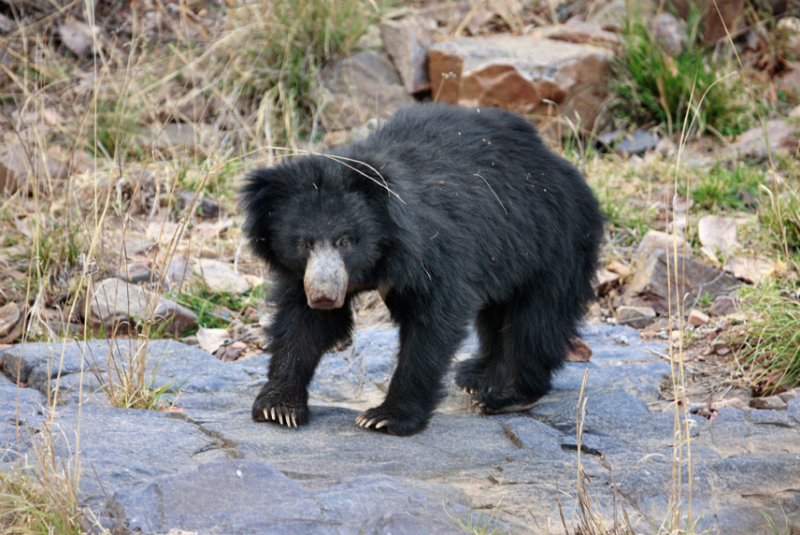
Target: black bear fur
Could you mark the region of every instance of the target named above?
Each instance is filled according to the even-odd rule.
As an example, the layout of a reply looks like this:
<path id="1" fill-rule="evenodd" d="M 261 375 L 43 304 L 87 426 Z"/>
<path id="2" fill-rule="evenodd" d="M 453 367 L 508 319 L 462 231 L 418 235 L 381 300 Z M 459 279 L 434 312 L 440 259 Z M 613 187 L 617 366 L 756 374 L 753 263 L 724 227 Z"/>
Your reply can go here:
<path id="1" fill-rule="evenodd" d="M 240 194 L 245 216 L 245 231 L 256 254 L 268 263 L 277 279 L 272 298 L 277 310 L 269 330 L 272 356 L 267 382 L 255 400 L 252 415 L 256 421 L 286 420 L 286 425 L 306 424 L 309 418 L 307 389 L 321 356 L 353 333 L 351 302 L 356 293 L 378 289 L 401 332 L 397 367 L 384 402 L 360 416 L 357 423 L 401 436 L 424 430 L 442 394 L 442 378 L 473 320 L 480 340 L 480 352 L 457 369 L 456 380 L 486 413 L 522 410 L 547 393 L 591 299 L 604 223 L 596 198 L 578 171 L 568 162 L 546 148 L 533 126 L 521 117 L 502 110 L 428 104 L 403 108 L 365 139 L 323 154 L 313 154 L 252 173 Z M 312 308 L 304 284 L 310 251 L 323 242 L 341 262 L 348 282 L 342 307 L 326 309 Z"/>

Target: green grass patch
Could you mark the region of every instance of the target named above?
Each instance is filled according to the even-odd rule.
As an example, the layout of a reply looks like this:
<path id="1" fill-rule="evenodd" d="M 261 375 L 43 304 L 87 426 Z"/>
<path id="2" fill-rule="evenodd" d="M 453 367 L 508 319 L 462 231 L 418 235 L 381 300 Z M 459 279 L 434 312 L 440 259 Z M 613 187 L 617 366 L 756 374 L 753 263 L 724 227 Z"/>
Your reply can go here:
<path id="1" fill-rule="evenodd" d="M 761 170 L 739 163 L 731 169 L 723 164 L 719 164 L 709 171 L 702 173 L 691 185 L 691 197 L 697 206 L 712 213 L 731 209 L 735 210 L 747 207 L 747 201 L 748 195 L 753 198 L 757 198 L 760 194 L 759 188 L 765 176 Z M 686 186 L 682 186 L 678 188 L 680 194 L 686 196 Z"/>
<path id="2" fill-rule="evenodd" d="M 743 287 L 739 292 L 740 297 L 750 310 L 756 314 L 755 318 L 748 323 L 746 333 L 741 341 L 743 345 L 739 355 L 744 369 L 748 371 L 751 384 L 757 393 L 768 395 L 800 385 L 800 303 L 797 286 L 782 288 L 776 285 L 759 287 Z"/>
<path id="3" fill-rule="evenodd" d="M 37 474 L 27 470 L 19 469 L 8 473 L 0 472 L 0 533 L 9 535 L 48 534 L 79 535 L 83 534 L 81 514 L 76 494 L 68 481 L 55 474 Z"/>
<path id="4" fill-rule="evenodd" d="M 264 302 L 269 290 L 267 284 L 262 284 L 254 287 L 242 294 L 238 294 L 231 292 L 217 292 L 208 288 L 201 280 L 185 286 L 180 294 L 175 293 L 167 294 L 169 298 L 192 310 L 198 317 L 198 326 L 205 328 L 228 328 L 231 323 L 240 320 L 246 308 L 258 306 Z M 195 334 L 196 329 L 183 333 L 187 335 Z"/>
<path id="5" fill-rule="evenodd" d="M 695 11 L 689 17 L 688 45 L 675 58 L 666 53 L 641 17 L 636 17 L 624 27 L 621 54 L 613 60 L 609 88 L 614 96 L 609 105 L 615 117 L 620 117 L 636 124 L 643 124 L 655 121 L 665 126 L 670 135 L 680 132 L 687 117 L 690 124 L 697 113 L 694 129 L 698 135 L 711 131 L 721 135 L 733 135 L 744 131 L 753 121 L 755 110 L 740 75 L 736 74 L 726 77 L 735 70 L 727 60 L 719 59 L 699 42 L 700 13 Z"/>
<path id="6" fill-rule="evenodd" d="M 759 218 L 769 233 L 770 238 L 778 248 L 783 249 L 785 244 L 791 254 L 800 253 L 800 195 L 794 190 L 784 187 L 784 192 L 776 197 L 769 189 L 769 202 L 765 202 L 759 210 Z"/>

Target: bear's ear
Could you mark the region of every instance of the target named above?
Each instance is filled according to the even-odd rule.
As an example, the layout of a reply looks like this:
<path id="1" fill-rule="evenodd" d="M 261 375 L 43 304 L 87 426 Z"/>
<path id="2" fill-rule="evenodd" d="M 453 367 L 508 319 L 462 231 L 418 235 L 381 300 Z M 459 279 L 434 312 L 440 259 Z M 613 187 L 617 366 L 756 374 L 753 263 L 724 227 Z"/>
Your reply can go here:
<path id="1" fill-rule="evenodd" d="M 259 169 L 250 173 L 239 193 L 239 202 L 245 217 L 243 230 L 256 254 L 269 262 L 272 260 L 272 239 L 275 218 L 278 207 L 291 195 L 292 185 L 294 181 L 292 171 L 286 166 L 281 165 L 276 167 Z"/>

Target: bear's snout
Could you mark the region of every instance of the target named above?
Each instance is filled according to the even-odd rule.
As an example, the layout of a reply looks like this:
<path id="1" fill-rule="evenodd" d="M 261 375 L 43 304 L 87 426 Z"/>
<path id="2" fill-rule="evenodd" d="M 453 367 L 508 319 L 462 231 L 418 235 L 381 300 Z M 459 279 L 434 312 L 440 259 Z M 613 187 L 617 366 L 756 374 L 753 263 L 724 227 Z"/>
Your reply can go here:
<path id="1" fill-rule="evenodd" d="M 342 307 L 345 300 L 348 284 L 348 276 L 345 265 L 340 253 L 331 244 L 326 244 L 312 249 L 307 263 L 304 279 L 304 285 L 309 307 L 317 309 L 328 310 Z"/>

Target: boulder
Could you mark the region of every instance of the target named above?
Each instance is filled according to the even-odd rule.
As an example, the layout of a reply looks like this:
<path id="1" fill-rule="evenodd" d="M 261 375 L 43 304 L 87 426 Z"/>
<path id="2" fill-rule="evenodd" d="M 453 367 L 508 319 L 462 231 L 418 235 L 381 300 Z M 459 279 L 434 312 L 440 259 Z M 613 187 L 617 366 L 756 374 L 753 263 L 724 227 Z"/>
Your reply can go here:
<path id="1" fill-rule="evenodd" d="M 515 36 L 507 34 L 499 34 L 485 38 L 459 38 L 433 45 L 429 51 L 429 66 L 432 91 L 437 101 L 468 106 L 500 107 L 541 119 L 557 116 L 567 117 L 580 127 L 591 130 L 598 113 L 599 105 L 605 97 L 604 78 L 608 73 L 612 51 L 600 47 L 547 39 L 540 36 Z"/>

